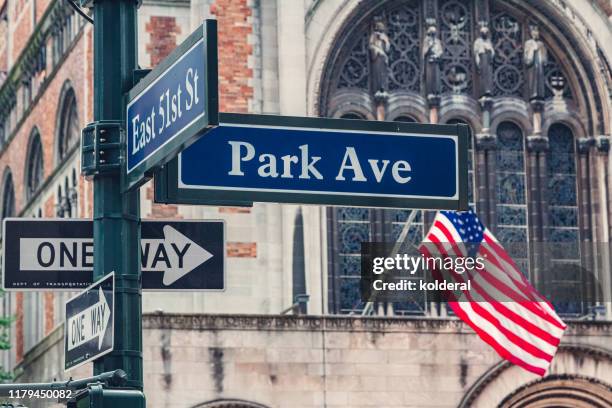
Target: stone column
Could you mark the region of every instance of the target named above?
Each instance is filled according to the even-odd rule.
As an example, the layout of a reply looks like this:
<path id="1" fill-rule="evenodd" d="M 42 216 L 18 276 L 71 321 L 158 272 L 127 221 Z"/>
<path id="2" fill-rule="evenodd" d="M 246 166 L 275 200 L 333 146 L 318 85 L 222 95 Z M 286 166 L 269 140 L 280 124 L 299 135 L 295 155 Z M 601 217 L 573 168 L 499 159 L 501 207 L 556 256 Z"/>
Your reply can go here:
<path id="1" fill-rule="evenodd" d="M 608 169 L 609 163 L 608 157 L 610 149 L 610 138 L 606 135 L 600 135 L 595 138 L 596 154 L 595 156 L 596 166 L 595 170 L 597 175 L 596 181 L 598 186 L 597 190 L 598 194 L 596 198 L 598 205 L 597 211 L 600 228 L 598 232 L 596 252 L 599 266 L 597 280 L 602 292 L 597 299 L 599 305 L 603 305 L 601 312 L 608 318 L 612 318 L 612 279 L 610 245 L 610 213 L 611 207 L 609 202 L 610 198 L 608 186 L 609 184 L 609 173 Z"/>
<path id="2" fill-rule="evenodd" d="M 594 261 L 593 247 L 594 239 L 592 232 L 596 227 L 593 221 L 593 211 L 591 191 L 591 150 L 595 144 L 595 139 L 592 137 L 582 137 L 577 140 L 578 164 L 577 175 L 580 180 L 580 189 L 578 192 L 579 221 L 581 245 L 581 263 L 583 268 L 590 273 L 596 276 L 598 271 L 595 271 L 596 264 Z M 592 296 L 592 289 L 590 282 L 584 282 L 587 287 L 586 296 Z"/>
<path id="3" fill-rule="evenodd" d="M 491 231 L 495 232 L 496 222 L 496 210 L 495 206 L 496 198 L 496 176 L 495 178 L 497 137 L 491 133 L 490 124 L 492 102 L 492 98 L 486 96 L 479 99 L 482 110 L 482 131 L 475 135 L 474 145 L 475 155 L 475 161 L 474 168 L 475 180 L 474 187 L 478 189 L 477 200 L 477 206 L 483 222 Z"/>
<path id="4" fill-rule="evenodd" d="M 549 146 L 547 137 L 541 135 L 541 129 L 538 134 L 534 134 L 527 137 L 527 187 L 528 195 L 527 199 L 529 234 L 529 240 L 531 244 L 529 247 L 529 256 L 531 263 L 531 269 L 530 277 L 537 287 L 542 281 L 542 271 L 546 269 L 547 250 L 545 242 L 545 226 L 547 223 L 544 210 L 547 206 L 547 181 L 546 156 Z"/>

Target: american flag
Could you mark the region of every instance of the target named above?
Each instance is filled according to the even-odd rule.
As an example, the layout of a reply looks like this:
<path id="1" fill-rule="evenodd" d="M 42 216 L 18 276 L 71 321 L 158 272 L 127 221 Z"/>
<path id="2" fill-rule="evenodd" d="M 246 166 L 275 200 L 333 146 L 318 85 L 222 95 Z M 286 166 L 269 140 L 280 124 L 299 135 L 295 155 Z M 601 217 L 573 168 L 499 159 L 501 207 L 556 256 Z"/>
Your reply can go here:
<path id="1" fill-rule="evenodd" d="M 456 258 L 477 257 L 483 261 L 484 267 L 479 270 L 473 269 L 461 274 L 450 271 L 451 278 L 458 284 L 471 279 L 471 290 L 467 291 L 447 292 L 449 304 L 454 313 L 466 323 L 503 358 L 531 372 L 544 376 L 555 354 L 566 326 L 557 315 L 549 302 L 532 287 L 511 258 L 494 236 L 481 222 L 472 210 L 463 212 L 442 211 L 437 214 L 430 230 L 419 248 L 424 257 Z M 432 273 L 436 279 L 441 279 L 442 271 L 432 269 Z"/>

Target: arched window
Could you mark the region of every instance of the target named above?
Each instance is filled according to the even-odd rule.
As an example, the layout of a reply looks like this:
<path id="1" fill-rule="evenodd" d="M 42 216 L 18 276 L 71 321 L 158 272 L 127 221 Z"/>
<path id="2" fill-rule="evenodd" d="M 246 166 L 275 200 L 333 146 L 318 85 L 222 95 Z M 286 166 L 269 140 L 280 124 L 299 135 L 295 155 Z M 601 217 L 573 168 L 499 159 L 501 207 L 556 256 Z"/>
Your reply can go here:
<path id="1" fill-rule="evenodd" d="M 70 87 L 65 91 L 60 112 L 59 128 L 58 133 L 57 156 L 60 161 L 70 152 L 73 147 L 79 143 L 80 137 L 80 130 L 75 92 Z"/>
<path id="2" fill-rule="evenodd" d="M 2 193 L 2 218 L 10 217 L 15 216 L 15 193 L 13 180 L 12 174 L 9 169 L 5 175 Z"/>
<path id="3" fill-rule="evenodd" d="M 417 122 L 415 119 L 409 116 L 403 115 L 401 115 L 394 119 L 395 122 L 414 123 Z"/>
<path id="4" fill-rule="evenodd" d="M 582 283 L 592 280 L 591 276 L 586 276 L 586 270 L 581 267 L 580 240 L 579 234 L 575 142 L 573 134 L 570 128 L 563 124 L 558 123 L 551 126 L 548 133 L 550 147 L 547 156 L 547 178 L 548 224 L 547 238 L 550 256 L 548 260 L 547 269 L 545 277 L 547 289 L 552 291 L 551 298 L 557 300 L 555 307 L 561 314 L 579 314 L 583 312 L 582 302 L 585 300 L 581 289 Z"/>
<path id="5" fill-rule="evenodd" d="M 349 119 L 358 120 L 362 120 L 364 119 L 360 114 L 349 112 L 351 113 L 346 113 L 341 116 L 342 119 Z"/>
<path id="6" fill-rule="evenodd" d="M 528 257 L 527 244 L 528 240 L 527 223 L 526 177 L 525 166 L 524 139 L 522 130 L 512 122 L 501 122 L 497 129 L 498 144 L 496 177 L 497 183 L 496 193 L 497 205 L 496 209 L 497 215 L 497 238 L 506 248 L 509 253 L 523 272 L 528 273 Z"/>
<path id="7" fill-rule="evenodd" d="M 35 130 L 32 134 L 26 164 L 26 198 L 27 200 L 31 199 L 38 190 L 42 183 L 44 176 L 43 153 L 42 146 L 39 133 Z"/>
<path id="8" fill-rule="evenodd" d="M 572 244 L 559 253 L 553 254 L 553 258 L 570 259 L 579 259 L 579 249 L 577 244 L 579 240 L 578 229 L 578 207 L 577 200 L 575 144 L 574 137 L 570 128 L 562 124 L 554 124 L 550 127 L 548 135 L 550 148 L 547 155 L 548 175 L 548 221 L 549 227 L 548 236 L 551 242 L 568 243 Z"/>

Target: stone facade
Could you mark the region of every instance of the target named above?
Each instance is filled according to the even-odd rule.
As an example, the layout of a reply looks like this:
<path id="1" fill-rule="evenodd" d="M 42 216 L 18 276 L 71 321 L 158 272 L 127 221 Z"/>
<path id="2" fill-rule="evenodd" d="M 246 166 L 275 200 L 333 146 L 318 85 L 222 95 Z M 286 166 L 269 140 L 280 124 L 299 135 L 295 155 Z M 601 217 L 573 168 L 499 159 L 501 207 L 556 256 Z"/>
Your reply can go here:
<path id="1" fill-rule="evenodd" d="M 404 319 L 343 317 L 244 315 L 158 315 L 144 315 L 145 390 L 148 406 L 174 408 L 199 407 L 215 401 L 232 401 L 242 408 L 257 404 L 264 407 L 457 407 L 485 407 L 498 406 L 517 389 L 538 381 L 539 377 L 505 363 L 465 325 L 457 320 L 439 319 Z M 593 323 L 573 322 L 570 326 L 549 374 L 552 378 L 586 378 L 612 384 L 612 354 L 608 348 L 612 327 L 609 322 Z M 30 354 L 17 369 L 22 370 L 19 381 L 65 376 L 62 371 L 62 343 L 60 327 Z M 612 400 L 612 389 L 604 390 L 601 400 Z M 87 368 L 79 372 L 87 376 Z"/>

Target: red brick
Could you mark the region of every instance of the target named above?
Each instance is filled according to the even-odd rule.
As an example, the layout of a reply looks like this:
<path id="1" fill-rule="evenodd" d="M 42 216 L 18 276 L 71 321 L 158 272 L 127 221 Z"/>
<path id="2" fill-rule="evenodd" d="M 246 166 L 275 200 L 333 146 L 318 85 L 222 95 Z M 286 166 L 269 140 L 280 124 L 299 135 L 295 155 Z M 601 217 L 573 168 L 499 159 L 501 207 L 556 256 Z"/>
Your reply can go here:
<path id="1" fill-rule="evenodd" d="M 251 208 L 243 207 L 220 207 L 219 210 L 220 213 L 233 214 L 246 214 L 251 213 Z"/>
<path id="2" fill-rule="evenodd" d="M 181 33 L 180 27 L 177 25 L 174 17 L 160 16 L 152 16 L 149 21 L 145 26 L 145 31 L 150 34 L 150 40 L 146 47 L 146 49 L 150 56 L 152 68 L 160 63 L 177 45 L 176 36 Z"/>
<path id="3" fill-rule="evenodd" d="M 257 242 L 228 242 L 226 246 L 226 252 L 228 257 L 247 258 L 257 258 Z"/>
<path id="4" fill-rule="evenodd" d="M 44 295 L 44 325 L 45 335 L 49 334 L 53 330 L 54 326 L 54 294 L 50 292 L 46 292 Z"/>
<path id="5" fill-rule="evenodd" d="M 249 85 L 249 80 L 252 76 L 252 69 L 248 67 L 248 59 L 252 52 L 252 47 L 248 42 L 248 37 L 253 31 L 252 26 L 247 22 L 252 13 L 247 4 L 247 0 L 217 0 L 210 7 L 211 14 L 216 15 L 218 20 L 219 52 L 219 74 L 220 110 L 227 112 L 248 112 L 249 100 L 253 98 L 254 92 L 253 87 Z"/>

